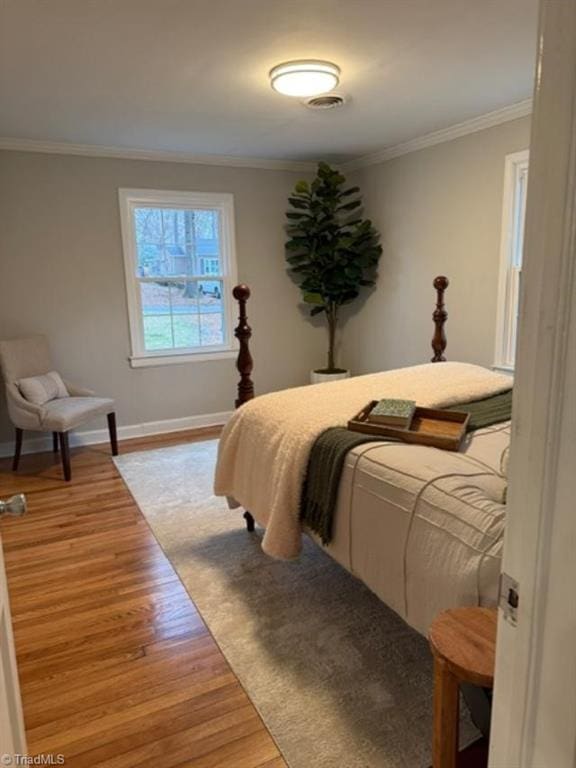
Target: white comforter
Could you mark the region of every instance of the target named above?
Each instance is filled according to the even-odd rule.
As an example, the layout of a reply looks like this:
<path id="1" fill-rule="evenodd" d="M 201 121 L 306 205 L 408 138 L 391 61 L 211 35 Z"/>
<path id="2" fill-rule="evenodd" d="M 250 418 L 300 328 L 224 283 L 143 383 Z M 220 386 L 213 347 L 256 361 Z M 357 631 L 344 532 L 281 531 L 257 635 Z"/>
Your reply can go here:
<path id="1" fill-rule="evenodd" d="M 329 383 L 291 389 L 259 397 L 241 407 L 229 421 L 221 437 L 215 480 L 215 494 L 229 497 L 231 503 L 248 509 L 259 523 L 267 528 L 263 541 L 263 550 L 274 557 L 289 559 L 298 556 L 301 545 L 301 527 L 299 519 L 299 499 L 311 446 L 320 433 L 331 426 L 346 425 L 347 421 L 371 400 L 385 397 L 413 399 L 422 407 L 445 407 L 491 396 L 510 388 L 510 378 L 478 366 L 462 363 L 442 363 L 416 366 Z"/>
<path id="2" fill-rule="evenodd" d="M 507 481 L 507 458 L 510 435 L 510 421 L 473 432 L 467 437 L 462 451 L 456 453 L 428 447 L 389 442 L 370 443 L 353 448 L 347 456 L 340 484 L 334 519 L 334 538 L 325 548 L 334 559 L 356 576 L 413 628 L 426 636 L 433 619 L 443 610 L 458 606 L 495 606 L 497 598 L 506 510 L 503 499 Z"/>

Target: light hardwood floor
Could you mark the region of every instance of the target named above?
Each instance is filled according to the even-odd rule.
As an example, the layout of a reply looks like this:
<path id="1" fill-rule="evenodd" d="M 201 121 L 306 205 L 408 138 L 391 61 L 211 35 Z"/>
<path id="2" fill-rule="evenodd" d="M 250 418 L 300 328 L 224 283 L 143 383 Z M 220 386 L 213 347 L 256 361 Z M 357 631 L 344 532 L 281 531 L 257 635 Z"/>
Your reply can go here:
<path id="1" fill-rule="evenodd" d="M 72 483 L 64 483 L 57 455 L 23 456 L 18 474 L 11 473 L 9 460 L 0 460 L 0 498 L 25 491 L 30 509 L 23 519 L 3 518 L 0 527 L 5 554 L 28 742 L 30 754 L 63 754 L 69 767 L 105 766 L 109 768 L 192 766 L 196 768 L 282 768 L 286 765 L 260 718 L 218 648 L 111 461 L 108 446 L 96 446 L 72 451 Z M 123 441 L 120 452 L 146 449 L 214 436 L 214 431 Z"/>

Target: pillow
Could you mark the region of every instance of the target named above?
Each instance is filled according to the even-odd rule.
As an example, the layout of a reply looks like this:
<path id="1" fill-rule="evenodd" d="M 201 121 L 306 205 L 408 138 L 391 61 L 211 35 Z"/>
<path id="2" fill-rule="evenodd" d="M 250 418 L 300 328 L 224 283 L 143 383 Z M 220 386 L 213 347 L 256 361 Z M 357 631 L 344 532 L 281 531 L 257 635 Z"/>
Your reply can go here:
<path id="1" fill-rule="evenodd" d="M 501 456 L 500 465 L 500 472 L 507 480 L 508 478 L 509 454 L 510 447 L 508 444 L 504 450 Z"/>
<path id="2" fill-rule="evenodd" d="M 18 387 L 23 397 L 30 402 L 36 405 L 44 405 L 45 403 L 55 399 L 68 397 L 69 394 L 63 380 L 57 372 L 53 371 L 43 375 L 21 379 L 17 383 Z"/>
<path id="3" fill-rule="evenodd" d="M 508 478 L 509 454 L 509 444 L 504 450 L 501 456 L 500 467 L 500 471 L 503 476 L 506 480 L 506 484 L 504 488 L 503 494 L 503 498 L 502 503 L 507 504 Z"/>

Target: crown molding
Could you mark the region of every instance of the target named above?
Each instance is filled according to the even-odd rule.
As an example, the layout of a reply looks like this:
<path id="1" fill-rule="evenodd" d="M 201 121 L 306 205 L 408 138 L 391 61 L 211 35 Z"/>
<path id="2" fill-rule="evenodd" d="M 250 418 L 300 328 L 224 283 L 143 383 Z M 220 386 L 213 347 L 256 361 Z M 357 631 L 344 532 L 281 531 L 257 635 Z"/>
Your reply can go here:
<path id="1" fill-rule="evenodd" d="M 32 152 L 118 159 L 126 159 L 219 166 L 256 169 L 313 172 L 316 168 L 316 163 L 311 162 L 221 155 L 201 155 L 160 150 L 143 150 L 120 147 L 70 143 L 66 142 L 41 141 L 4 137 L 0 137 L 0 150 Z"/>
<path id="2" fill-rule="evenodd" d="M 344 171 L 352 171 L 387 161 L 394 158 L 490 128 L 532 114 L 532 98 L 522 101 L 451 126 L 396 145 L 386 147 L 380 151 L 362 156 L 345 163 L 340 166 Z"/>
<path id="3" fill-rule="evenodd" d="M 218 155 L 205 155 L 158 150 L 145 150 L 119 147 L 0 137 L 0 150 L 19 151 L 56 154 L 180 163 L 272 170 L 315 172 L 317 166 L 316 162 Z M 384 162 L 393 158 L 439 144 L 529 115 L 532 111 L 532 98 L 503 108 L 399 144 L 383 148 L 377 152 L 365 155 L 346 162 L 337 164 L 340 169 L 347 172 Z"/>

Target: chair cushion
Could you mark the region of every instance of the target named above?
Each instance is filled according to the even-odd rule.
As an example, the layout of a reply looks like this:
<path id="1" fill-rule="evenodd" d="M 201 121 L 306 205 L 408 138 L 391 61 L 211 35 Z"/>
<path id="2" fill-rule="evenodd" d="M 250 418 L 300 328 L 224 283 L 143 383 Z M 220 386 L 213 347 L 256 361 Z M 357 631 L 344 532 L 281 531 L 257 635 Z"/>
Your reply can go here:
<path id="1" fill-rule="evenodd" d="M 20 379 L 17 383 L 20 392 L 26 400 L 36 405 L 43 405 L 52 400 L 59 398 L 66 398 L 70 395 L 60 375 L 55 370 L 42 375 Z"/>
<path id="2" fill-rule="evenodd" d="M 59 432 L 64 432 L 74 428 L 87 421 L 98 416 L 107 414 L 113 411 L 115 406 L 114 400 L 108 398 L 86 397 L 69 397 L 53 400 L 45 404 L 41 417 L 42 429 Z"/>

